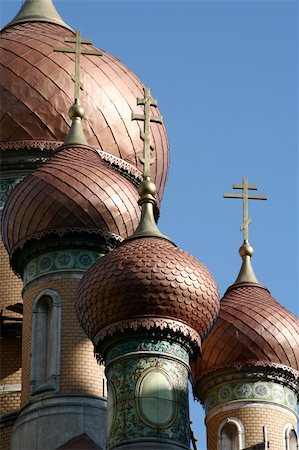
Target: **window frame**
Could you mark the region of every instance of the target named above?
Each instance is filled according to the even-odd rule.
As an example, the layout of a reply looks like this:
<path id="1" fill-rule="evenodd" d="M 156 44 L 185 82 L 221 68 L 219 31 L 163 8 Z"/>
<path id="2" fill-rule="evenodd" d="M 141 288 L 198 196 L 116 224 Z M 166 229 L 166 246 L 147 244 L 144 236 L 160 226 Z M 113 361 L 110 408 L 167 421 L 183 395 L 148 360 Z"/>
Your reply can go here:
<path id="1" fill-rule="evenodd" d="M 51 289 L 45 289 L 38 294 L 33 303 L 32 312 L 31 354 L 30 381 L 30 390 L 31 396 L 59 391 L 60 377 L 60 364 L 61 342 L 61 299 L 58 293 Z M 42 349 L 43 347 L 46 354 L 44 362 L 39 354 Z M 49 302 L 47 310 L 43 311 L 45 301 Z M 39 363 L 44 363 L 45 365 L 42 369 Z M 41 371 L 43 371 L 44 374 L 41 380 Z M 47 334 L 42 334 L 45 329 Z M 46 313 L 47 317 L 41 315 Z"/>
<path id="2" fill-rule="evenodd" d="M 236 428 L 238 440 L 238 450 L 241 450 L 245 448 L 245 437 L 244 426 L 240 419 L 239 419 L 235 417 L 231 417 L 224 419 L 221 423 L 218 430 L 218 450 L 222 450 L 222 431 L 224 427 L 228 424 L 233 424 Z"/>

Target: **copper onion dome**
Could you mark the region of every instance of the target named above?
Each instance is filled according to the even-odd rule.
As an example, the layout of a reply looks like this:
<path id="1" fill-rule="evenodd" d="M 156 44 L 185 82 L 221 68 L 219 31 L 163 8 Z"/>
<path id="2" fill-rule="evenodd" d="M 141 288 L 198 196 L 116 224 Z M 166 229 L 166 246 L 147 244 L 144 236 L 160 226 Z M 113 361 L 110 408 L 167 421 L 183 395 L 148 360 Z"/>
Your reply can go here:
<path id="1" fill-rule="evenodd" d="M 248 366 L 268 366 L 283 365 L 299 371 L 299 321 L 297 317 L 277 302 L 271 295 L 267 288 L 258 283 L 246 282 L 241 282 L 233 285 L 226 292 L 220 303 L 220 313 L 214 328 L 204 344 L 202 356 L 194 366 L 194 378 L 199 377 L 209 372 L 225 368 Z"/>
<path id="2" fill-rule="evenodd" d="M 207 335 L 217 316 L 219 307 L 217 286 L 213 278 L 205 266 L 192 256 L 178 248 L 170 242 L 164 239 L 145 237 L 126 242 L 97 262 L 84 276 L 80 283 L 76 303 L 76 311 L 83 329 L 96 346 L 102 338 L 113 330 L 122 330 L 126 328 L 142 326 L 146 328 L 160 327 L 161 318 L 180 321 L 182 329 L 185 324 L 194 329 L 203 338 Z"/>
<path id="3" fill-rule="evenodd" d="M 79 285 L 75 307 L 81 326 L 94 344 L 96 351 L 101 355 L 101 343 L 108 336 L 126 329 L 166 329 L 175 331 L 187 337 L 196 347 L 196 353 L 201 342 L 209 332 L 217 316 L 219 308 L 218 290 L 215 281 L 205 266 L 195 258 L 177 247 L 159 231 L 154 221 L 153 210 L 155 203 L 156 186 L 150 179 L 150 166 L 153 162 L 150 151 L 149 124 L 151 120 L 162 122 L 162 117 L 152 117 L 150 110 L 151 105 L 157 106 L 157 101 L 151 97 L 149 88 L 144 88 L 144 98 L 138 98 L 137 102 L 144 105 L 144 115 L 133 115 L 133 119 L 144 121 L 144 128 L 141 138 L 144 143 L 143 155 L 139 158 L 144 163 L 143 181 L 138 188 L 140 196 L 139 203 L 142 208 L 141 220 L 135 232 L 116 249 L 99 260 L 86 272 Z"/>
<path id="4" fill-rule="evenodd" d="M 202 355 L 193 366 L 192 370 L 195 392 L 198 390 L 201 378 L 212 372 L 225 369 L 239 369 L 251 367 L 278 367 L 295 372 L 297 379 L 299 375 L 299 319 L 275 300 L 271 295 L 268 289 L 257 281 L 251 265 L 250 259 L 253 254 L 253 248 L 246 242 L 239 248 L 243 261 L 240 272 L 236 281 L 226 292 L 220 302 L 220 312 L 214 328 L 203 345 Z"/>
<path id="5" fill-rule="evenodd" d="M 73 82 L 70 76 L 74 69 L 74 54 L 56 53 L 53 47 L 74 45 L 65 43 L 64 39 L 75 34 L 61 21 L 32 15 L 31 13 L 22 15 L 20 22 L 15 19 L 1 33 L 0 51 L 1 71 L 0 89 L 1 101 L 0 138 L 0 149 L 35 148 L 57 148 L 63 142 L 70 124 L 68 109 L 73 100 Z M 143 86 L 139 79 L 122 63 L 116 58 L 103 51 L 101 56 L 81 55 L 81 71 L 84 88 L 80 96 L 81 103 L 84 107 L 86 114 L 83 125 L 88 144 L 129 163 L 140 170 L 141 165 L 138 159 L 138 154 L 142 148 L 139 123 L 130 119 L 136 98 L 142 91 Z M 169 152 L 167 134 L 164 126 L 159 127 L 154 122 L 151 126 L 152 139 L 155 146 L 154 154 L 156 158 L 152 173 L 161 200 L 167 176 L 169 160 Z M 25 4 L 37 5 L 46 2 L 26 0 Z M 153 110 L 153 114 L 159 113 Z"/>
<path id="6" fill-rule="evenodd" d="M 140 215 L 137 190 L 132 183 L 116 172 L 103 161 L 97 151 L 88 146 L 80 145 L 68 145 L 63 147 L 48 161 L 17 185 L 11 194 L 3 210 L 2 223 L 3 238 L 5 246 L 11 256 L 17 247 L 21 247 L 29 240 L 39 239 L 45 235 L 53 233 L 60 236 L 71 230 L 78 230 L 93 233 L 99 230 L 120 236 L 124 238 L 132 233 L 137 226 Z"/>

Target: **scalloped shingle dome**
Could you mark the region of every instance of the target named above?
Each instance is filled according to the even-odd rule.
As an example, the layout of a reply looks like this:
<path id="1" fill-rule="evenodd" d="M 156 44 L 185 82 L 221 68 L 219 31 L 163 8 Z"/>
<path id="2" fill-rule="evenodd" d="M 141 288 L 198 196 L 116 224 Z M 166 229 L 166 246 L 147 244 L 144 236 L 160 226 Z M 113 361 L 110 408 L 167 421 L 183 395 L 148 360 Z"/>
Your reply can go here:
<path id="1" fill-rule="evenodd" d="M 73 47 L 74 44 L 64 42 L 64 38 L 74 34 L 69 29 L 56 24 L 44 22 L 27 22 L 10 26 L 2 31 L 0 46 L 1 75 L 0 84 L 1 108 L 0 133 L 0 148 L 54 148 L 63 142 L 70 125 L 68 111 L 73 101 L 74 86 L 70 75 L 74 72 L 74 55 L 54 52 L 53 47 Z M 141 123 L 131 120 L 131 112 L 142 113 L 142 107 L 137 105 L 137 97 L 143 97 L 143 84 L 129 69 L 116 58 L 103 51 L 103 57 L 81 55 L 81 76 L 84 88 L 80 96 L 81 103 L 84 107 L 87 116 L 82 123 L 89 146 L 97 147 L 122 159 L 140 169 L 139 153 L 142 149 L 142 142 L 140 138 Z M 155 149 L 156 162 L 153 166 L 153 175 L 161 200 L 167 176 L 169 160 L 168 140 L 164 125 L 151 124 L 152 139 Z M 152 108 L 152 115 L 160 114 L 158 108 Z"/>
<path id="2" fill-rule="evenodd" d="M 54 232 L 60 235 L 66 230 L 82 229 L 88 232 L 99 230 L 125 237 L 129 236 L 137 226 L 140 215 L 137 190 L 130 182 L 107 165 L 95 150 L 89 147 L 81 145 L 71 146 L 64 146 L 48 161 L 17 185 L 10 196 L 3 211 L 2 222 L 3 240 L 8 251 L 11 255 L 14 248 L 29 239 L 38 238 L 45 234 Z"/>
<path id="3" fill-rule="evenodd" d="M 203 346 L 202 357 L 198 359 L 193 368 L 193 375 L 195 379 L 209 372 L 223 368 L 258 365 L 283 365 L 299 371 L 299 319 L 276 301 L 265 287 L 259 284 L 250 282 L 235 283 L 228 289 L 220 303 L 220 314 L 214 327 Z"/>
<path id="4" fill-rule="evenodd" d="M 76 303 L 76 309 L 79 320 L 86 333 L 96 346 L 98 339 L 98 333 L 107 327 L 118 322 L 133 321 L 143 317 L 148 318 L 165 318 L 178 320 L 197 331 L 202 339 L 210 330 L 217 316 L 219 308 L 219 299 L 217 286 L 213 278 L 205 266 L 192 256 L 178 248 L 168 241 L 156 238 L 143 238 L 126 242 L 115 250 L 96 262 L 92 268 L 86 273 L 80 283 Z"/>

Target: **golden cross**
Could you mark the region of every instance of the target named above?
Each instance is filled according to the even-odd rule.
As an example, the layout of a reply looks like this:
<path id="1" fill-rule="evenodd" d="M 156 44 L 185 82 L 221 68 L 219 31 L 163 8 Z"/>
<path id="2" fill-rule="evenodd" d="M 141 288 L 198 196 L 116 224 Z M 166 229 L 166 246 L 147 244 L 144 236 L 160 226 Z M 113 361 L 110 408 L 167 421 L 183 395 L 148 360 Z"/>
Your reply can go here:
<path id="1" fill-rule="evenodd" d="M 71 43 L 76 43 L 75 48 L 65 47 L 67 48 L 58 47 L 54 48 L 54 51 L 62 52 L 67 53 L 75 53 L 75 75 L 71 77 L 75 83 L 74 95 L 75 103 L 79 98 L 80 89 L 84 89 L 80 80 L 80 58 L 81 54 L 94 55 L 102 56 L 102 52 L 95 50 L 90 50 L 82 48 L 80 44 L 87 44 L 91 45 L 93 41 L 85 39 L 81 39 L 81 34 L 79 30 L 76 33 L 75 37 L 66 37 L 64 41 Z"/>
<path id="2" fill-rule="evenodd" d="M 144 98 L 137 98 L 137 105 L 144 105 L 144 115 L 132 113 L 132 120 L 140 120 L 144 121 L 144 130 L 139 134 L 144 143 L 143 150 L 143 155 L 139 157 L 140 162 L 144 165 L 143 176 L 145 178 L 151 175 L 150 171 L 150 167 L 156 159 L 150 155 L 150 150 L 154 148 L 150 140 L 150 122 L 162 123 L 163 121 L 162 116 L 152 116 L 150 113 L 150 107 L 152 106 L 157 107 L 157 100 L 151 98 L 150 92 L 150 88 L 144 87 Z"/>
<path id="3" fill-rule="evenodd" d="M 257 190 L 257 186 L 253 185 L 248 185 L 248 179 L 243 176 L 242 184 L 233 184 L 233 189 L 239 189 L 243 190 L 243 194 L 239 194 L 227 193 L 223 194 L 223 198 L 239 198 L 243 200 L 243 222 L 240 228 L 242 232 L 243 229 L 243 234 L 244 242 L 249 243 L 248 236 L 248 227 L 251 222 L 251 218 L 249 218 L 248 213 L 248 199 L 259 200 L 267 200 L 267 196 L 261 195 L 255 195 L 247 193 L 250 190 Z"/>

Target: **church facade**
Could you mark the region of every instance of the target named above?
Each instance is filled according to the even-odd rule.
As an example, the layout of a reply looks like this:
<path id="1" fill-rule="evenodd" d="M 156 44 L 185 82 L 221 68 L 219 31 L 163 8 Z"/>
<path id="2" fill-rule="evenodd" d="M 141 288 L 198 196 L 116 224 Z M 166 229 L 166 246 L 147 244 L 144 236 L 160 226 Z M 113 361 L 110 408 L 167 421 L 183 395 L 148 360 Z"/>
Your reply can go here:
<path id="1" fill-rule="evenodd" d="M 199 449 L 190 426 L 188 398 L 188 380 L 192 380 L 193 394 L 204 407 L 208 450 L 298 449 L 297 408 L 299 381 L 299 319 L 279 304 L 256 278 L 251 265 L 252 248 L 248 239 L 248 200 L 266 198 L 251 193 L 256 188 L 243 179 L 242 185 L 233 185 L 241 193 L 228 196 L 242 199 L 244 204 L 243 243 L 240 249 L 242 265 L 239 275 L 220 301 L 216 282 L 204 264 L 178 247 L 158 229 L 156 223 L 167 177 L 169 161 L 169 143 L 157 101 L 132 71 L 112 55 L 96 48 L 63 21 L 51 0 L 25 0 L 16 17 L 1 31 L 1 100 L 2 114 L 0 131 L 2 243 L 0 248 L 1 260 L 1 448 L 17 450 L 91 449 Z"/>

